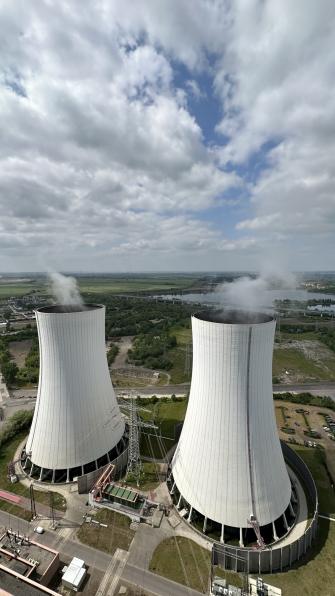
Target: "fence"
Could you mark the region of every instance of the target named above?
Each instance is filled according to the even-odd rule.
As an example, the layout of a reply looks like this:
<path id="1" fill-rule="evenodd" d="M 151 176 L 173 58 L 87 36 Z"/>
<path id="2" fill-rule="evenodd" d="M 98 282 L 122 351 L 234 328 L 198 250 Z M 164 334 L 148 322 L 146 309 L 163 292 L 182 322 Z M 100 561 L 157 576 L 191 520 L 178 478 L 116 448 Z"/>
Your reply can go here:
<path id="1" fill-rule="evenodd" d="M 307 493 L 307 497 L 312 505 L 313 509 L 313 517 L 311 522 L 303 535 L 293 542 L 280 548 L 280 543 L 273 548 L 261 550 L 234 547 L 217 543 L 213 543 L 212 560 L 214 565 L 218 565 L 227 570 L 231 570 L 239 572 L 255 573 L 260 574 L 281 571 L 285 568 L 289 567 L 303 556 L 310 547 L 317 534 L 318 522 L 318 499 L 317 492 L 314 480 L 308 468 L 302 459 L 285 443 L 281 442 L 285 460 L 297 475 L 302 482 L 304 488 Z"/>

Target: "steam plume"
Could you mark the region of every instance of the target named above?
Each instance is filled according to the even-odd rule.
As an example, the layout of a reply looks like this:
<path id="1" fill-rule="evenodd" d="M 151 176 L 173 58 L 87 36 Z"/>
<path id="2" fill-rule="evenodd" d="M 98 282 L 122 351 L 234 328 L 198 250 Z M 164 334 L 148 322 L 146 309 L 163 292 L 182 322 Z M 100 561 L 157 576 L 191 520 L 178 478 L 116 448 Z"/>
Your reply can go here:
<path id="1" fill-rule="evenodd" d="M 219 288 L 219 291 L 224 293 L 228 303 L 235 308 L 251 311 L 261 310 L 267 302 L 266 291 L 272 289 L 292 289 L 296 288 L 297 282 L 296 278 L 290 273 L 282 273 L 268 274 L 264 273 L 254 278 L 248 276 L 242 277 L 228 284 L 225 284 Z"/>
<path id="2" fill-rule="evenodd" d="M 78 288 L 75 278 L 69 276 L 65 276 L 57 272 L 49 273 L 49 275 L 51 282 L 51 291 L 57 302 L 62 305 L 83 305 L 83 301 Z"/>

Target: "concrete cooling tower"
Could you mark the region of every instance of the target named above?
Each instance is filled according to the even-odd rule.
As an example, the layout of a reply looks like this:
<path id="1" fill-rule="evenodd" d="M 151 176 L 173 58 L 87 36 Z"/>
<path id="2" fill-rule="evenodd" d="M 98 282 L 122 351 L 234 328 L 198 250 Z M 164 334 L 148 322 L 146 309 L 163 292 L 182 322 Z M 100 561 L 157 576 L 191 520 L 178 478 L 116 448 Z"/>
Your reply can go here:
<path id="1" fill-rule="evenodd" d="M 40 373 L 36 407 L 26 447 L 27 460 L 24 469 L 34 478 L 48 482 L 68 482 L 79 476 L 89 473 L 114 460 L 125 447 L 124 438 L 125 424 L 120 412 L 112 385 L 107 364 L 105 342 L 105 306 L 89 304 L 84 306 L 62 306 L 58 305 L 40 308 L 36 312 L 36 316 L 40 350 Z"/>
<path id="2" fill-rule="evenodd" d="M 277 431 L 272 394 L 272 359 L 275 324 L 273 317 L 261 314 L 232 312 L 226 315 L 221 313 L 197 314 L 192 317 L 193 355 L 193 368 L 188 407 L 178 446 L 172 462 L 172 492 L 177 496 L 178 508 L 186 509 L 189 521 L 198 520 L 197 526 L 205 531 L 209 526 L 217 528 L 221 541 L 225 542 L 225 533 L 235 533 L 242 547 L 247 530 L 261 543 L 265 525 L 275 541 L 281 523 L 288 528 L 285 513 L 292 512 L 291 497 L 291 483 L 284 459 Z"/>

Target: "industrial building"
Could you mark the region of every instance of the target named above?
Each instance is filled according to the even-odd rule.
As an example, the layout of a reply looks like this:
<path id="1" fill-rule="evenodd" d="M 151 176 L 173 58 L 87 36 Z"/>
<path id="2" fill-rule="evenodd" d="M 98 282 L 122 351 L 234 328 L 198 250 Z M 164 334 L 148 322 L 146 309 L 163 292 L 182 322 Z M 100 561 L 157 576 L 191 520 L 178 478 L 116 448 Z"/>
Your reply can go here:
<path id="1" fill-rule="evenodd" d="M 0 587 L 6 590 L 8 594 L 37 596 L 43 594 L 56 595 L 56 592 L 47 587 L 57 572 L 59 565 L 59 552 L 30 539 L 28 537 L 8 529 L 0 536 Z"/>
<path id="2" fill-rule="evenodd" d="M 192 379 L 187 412 L 178 445 L 172 461 L 171 490 L 177 506 L 197 528 L 223 542 L 237 539 L 241 547 L 256 541 L 259 547 L 275 542 L 286 533 L 294 523 L 297 501 L 284 458 L 277 431 L 272 395 L 272 356 L 276 321 L 269 315 L 241 312 L 213 312 L 196 314 L 192 317 L 193 361 Z"/>
<path id="3" fill-rule="evenodd" d="M 55 305 L 40 308 L 36 312 L 36 317 L 40 350 L 40 372 L 37 399 L 33 420 L 26 446 L 25 472 L 33 478 L 42 482 L 56 483 L 69 482 L 94 473 L 111 462 L 119 461 L 123 453 L 122 465 L 126 465 L 127 445 L 127 433 L 124 420 L 119 409 L 111 381 L 107 363 L 105 343 L 105 307 L 101 305 L 89 304 L 74 306 Z"/>

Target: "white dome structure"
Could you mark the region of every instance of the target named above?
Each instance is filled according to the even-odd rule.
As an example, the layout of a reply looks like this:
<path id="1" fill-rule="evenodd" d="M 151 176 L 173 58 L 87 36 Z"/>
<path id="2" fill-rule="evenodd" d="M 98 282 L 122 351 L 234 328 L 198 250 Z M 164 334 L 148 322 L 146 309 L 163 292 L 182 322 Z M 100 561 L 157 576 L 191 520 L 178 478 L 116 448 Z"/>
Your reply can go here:
<path id="1" fill-rule="evenodd" d="M 178 507 L 185 506 L 189 512 L 188 521 L 196 514 L 204 517 L 204 531 L 210 522 L 221 526 L 221 541 L 224 541 L 225 529 L 239 529 L 240 544 L 243 545 L 243 529 L 252 529 L 257 533 L 269 523 L 273 538 L 277 538 L 275 522 L 284 514 L 286 527 L 285 510 L 290 507 L 291 483 L 282 452 L 276 425 L 272 393 L 272 359 L 275 323 L 271 316 L 261 314 L 236 312 L 225 314 L 221 313 L 200 313 L 192 317 L 193 355 L 192 380 L 186 416 L 177 448 L 172 461 L 173 492 L 179 492 Z"/>
<path id="2" fill-rule="evenodd" d="M 49 482 L 68 482 L 79 476 L 93 471 L 114 460 L 125 447 L 123 437 L 125 430 L 125 424 L 120 412 L 111 381 L 107 363 L 105 343 L 105 306 L 92 304 L 83 306 L 64 306 L 58 305 L 40 308 L 36 312 L 36 316 L 40 350 L 40 372 L 37 399 L 33 420 L 26 446 L 27 459 L 25 466 L 26 471 L 36 479 Z"/>

